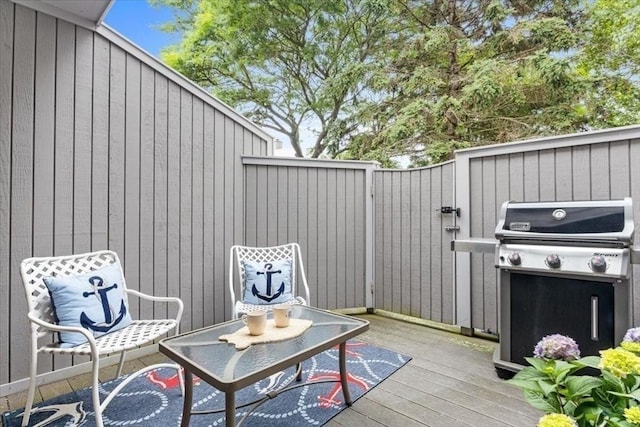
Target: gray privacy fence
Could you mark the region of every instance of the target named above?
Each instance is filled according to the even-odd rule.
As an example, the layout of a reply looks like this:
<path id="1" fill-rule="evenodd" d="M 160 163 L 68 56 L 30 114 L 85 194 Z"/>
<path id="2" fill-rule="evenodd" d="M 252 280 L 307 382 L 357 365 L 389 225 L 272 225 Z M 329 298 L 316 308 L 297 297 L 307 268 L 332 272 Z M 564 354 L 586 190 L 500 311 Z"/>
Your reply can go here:
<path id="1" fill-rule="evenodd" d="M 363 162 L 330 162 L 305 159 L 245 158 L 245 235 L 247 243 L 258 245 L 300 241 L 314 295 L 313 304 L 325 308 L 370 307 L 493 334 L 498 334 L 498 290 L 493 255 L 452 253 L 450 243 L 457 238 L 493 238 L 500 208 L 504 201 L 546 201 L 633 198 L 636 221 L 640 224 L 640 126 L 622 128 L 476 148 L 457 152 L 455 161 L 420 169 L 404 170 L 384 170 Z M 640 291 L 634 293 L 635 319 L 640 318 Z M 633 267 L 635 290 L 640 286 L 640 273 L 637 265 Z M 372 261 L 366 258 L 368 251 L 373 251 Z"/>
<path id="2" fill-rule="evenodd" d="M 453 206 L 454 162 L 449 162 L 431 167 L 411 170 L 378 170 L 374 171 L 375 227 L 375 282 L 376 308 L 411 316 L 450 324 L 454 323 L 453 257 L 450 248 L 450 241 L 454 237 L 456 213 L 445 213 Z"/>
<path id="3" fill-rule="evenodd" d="M 455 183 L 456 205 L 461 211 L 457 238 L 493 238 L 501 203 L 508 200 L 519 201 L 602 200 L 629 197 L 633 198 L 636 229 L 640 226 L 640 125 L 621 128 L 470 149 L 457 152 Z M 456 253 L 457 324 L 494 333 L 498 330 L 498 301 L 497 280 L 493 255 Z M 633 265 L 634 317 L 637 323 L 640 318 L 640 266 Z M 639 235 L 637 230 L 635 236 L 637 241 Z"/>
<path id="4" fill-rule="evenodd" d="M 441 207 L 453 205 L 454 162 L 415 170 L 380 170 L 375 163 L 300 159 L 287 159 L 244 156 L 243 161 L 245 169 L 245 241 L 247 245 L 268 246 L 293 241 L 300 244 L 312 295 L 312 304 L 326 309 L 367 307 L 380 309 L 450 324 L 454 323 L 453 256 L 449 247 L 456 215 L 441 213 Z"/>
<path id="5" fill-rule="evenodd" d="M 256 157 L 244 157 L 245 244 L 251 246 L 270 246 L 290 242 L 299 242 L 311 293 L 311 305 L 329 309 L 351 307 L 372 307 L 373 261 L 373 247 L 372 172 L 376 167 L 374 163 L 360 162 Z"/>

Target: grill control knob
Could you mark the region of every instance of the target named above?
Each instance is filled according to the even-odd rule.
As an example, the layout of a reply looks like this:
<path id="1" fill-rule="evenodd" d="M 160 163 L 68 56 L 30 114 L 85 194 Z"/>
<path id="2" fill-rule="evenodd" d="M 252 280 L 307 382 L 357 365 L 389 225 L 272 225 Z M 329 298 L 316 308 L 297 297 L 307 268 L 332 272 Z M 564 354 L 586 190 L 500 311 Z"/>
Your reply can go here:
<path id="1" fill-rule="evenodd" d="M 593 272 L 602 273 L 606 272 L 607 267 L 607 263 L 605 258 L 600 255 L 596 255 L 591 258 L 591 259 L 589 263 L 589 266 Z"/>
<path id="2" fill-rule="evenodd" d="M 545 264 L 549 267 L 553 269 L 557 269 L 561 267 L 561 261 L 560 257 L 556 254 L 551 254 L 553 255 L 548 255 L 545 260 Z"/>
<path id="3" fill-rule="evenodd" d="M 516 266 L 522 265 L 521 264 L 522 260 L 520 254 L 517 252 L 513 252 L 508 255 L 507 259 L 509 263 L 510 264 Z"/>

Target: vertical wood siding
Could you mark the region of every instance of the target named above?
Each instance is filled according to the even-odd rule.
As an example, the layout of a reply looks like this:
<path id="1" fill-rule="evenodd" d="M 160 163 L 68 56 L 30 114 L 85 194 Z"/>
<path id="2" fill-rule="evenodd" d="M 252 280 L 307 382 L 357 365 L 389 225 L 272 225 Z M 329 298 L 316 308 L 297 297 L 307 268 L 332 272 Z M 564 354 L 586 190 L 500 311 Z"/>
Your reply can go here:
<path id="1" fill-rule="evenodd" d="M 455 225 L 455 214 L 444 214 L 439 211 L 442 206 L 454 206 L 453 197 L 454 164 L 450 162 L 432 167 L 412 170 L 375 170 L 375 272 L 376 308 L 425 319 L 452 324 L 454 319 L 453 258 L 449 243 L 454 235 L 444 227 Z"/>
<path id="2" fill-rule="evenodd" d="M 636 226 L 640 221 L 640 132 L 636 132 L 637 138 L 617 140 L 605 135 L 598 141 L 592 143 L 536 150 L 529 147 L 524 153 L 522 145 L 514 145 L 511 153 L 482 156 L 482 151 L 469 160 L 469 177 L 468 188 L 471 214 L 469 224 L 471 237 L 493 238 L 501 206 L 506 201 L 554 201 L 619 199 L 630 196 L 633 200 Z M 472 327 L 494 333 L 498 330 L 498 310 L 497 273 L 494 267 L 494 256 L 489 254 L 471 254 L 471 275 Z M 640 266 L 633 265 L 634 319 L 640 319 Z"/>
<path id="3" fill-rule="evenodd" d="M 209 102 L 171 78 L 149 65 L 104 36 L 9 1 L 0 2 L 0 290 L 0 385 L 27 377 L 29 346 L 25 296 L 19 274 L 19 264 L 25 257 L 69 254 L 108 248 L 120 253 L 129 287 L 153 294 L 179 296 L 185 300 L 182 329 L 192 329 L 226 320 L 230 313 L 226 292 L 227 251 L 232 244 L 243 241 L 244 211 L 241 154 L 265 154 L 268 150 L 264 134 L 251 130 L 217 109 L 216 100 Z M 160 305 L 135 302 L 130 309 L 135 317 L 167 315 Z M 58 357 L 41 362 L 41 373 L 87 360 Z"/>
<path id="4" fill-rule="evenodd" d="M 286 166 L 278 165 L 278 160 L 259 159 L 259 163 L 252 163 L 252 159 L 245 159 L 245 244 L 249 246 L 272 246 L 292 242 L 299 242 L 311 294 L 311 305 L 327 309 L 365 307 L 366 274 L 365 269 L 365 210 L 370 196 L 365 184 L 367 170 L 362 168 L 336 167 L 339 162 L 289 160 Z"/>
<path id="5" fill-rule="evenodd" d="M 13 74 L 13 47 L 15 32 L 14 33 L 13 3 L 4 1 L 0 5 L 0 59 L 0 112 L 0 343 L 4 343 L 0 352 L 0 383 L 8 382 L 9 361 L 11 354 L 6 343 L 10 343 L 12 314 L 11 305 L 11 295 L 14 287 L 11 281 L 11 270 L 10 265 L 15 261 L 11 254 L 11 179 L 12 175 L 11 160 L 12 116 L 4 113 L 12 110 Z"/>

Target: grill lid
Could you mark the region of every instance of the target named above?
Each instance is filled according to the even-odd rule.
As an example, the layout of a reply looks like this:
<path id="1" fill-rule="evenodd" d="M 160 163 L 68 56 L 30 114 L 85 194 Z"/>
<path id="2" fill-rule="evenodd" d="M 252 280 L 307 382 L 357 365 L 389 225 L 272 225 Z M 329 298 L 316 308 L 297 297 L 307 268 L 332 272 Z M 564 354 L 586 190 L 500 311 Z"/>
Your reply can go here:
<path id="1" fill-rule="evenodd" d="M 565 245 L 570 242 L 578 243 L 582 242 L 623 245 L 627 246 L 633 243 L 634 224 L 633 219 L 633 211 L 631 197 L 620 200 L 593 201 L 547 202 L 505 202 L 502 207 L 495 233 L 496 238 L 502 241 L 519 241 L 538 240 Z"/>

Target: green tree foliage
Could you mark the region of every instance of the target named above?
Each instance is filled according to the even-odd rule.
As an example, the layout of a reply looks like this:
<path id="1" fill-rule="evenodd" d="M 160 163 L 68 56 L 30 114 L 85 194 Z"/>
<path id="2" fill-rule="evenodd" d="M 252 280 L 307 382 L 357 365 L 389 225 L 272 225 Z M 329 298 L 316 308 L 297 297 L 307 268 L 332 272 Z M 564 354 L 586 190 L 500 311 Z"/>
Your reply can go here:
<path id="1" fill-rule="evenodd" d="M 590 114 L 590 124 L 595 127 L 609 127 L 640 123 L 640 49 L 640 0 L 596 0 L 589 3 L 587 18 L 584 24 L 584 49 L 579 59 L 578 70 L 586 78 L 592 81 L 592 89 L 585 95 L 586 109 Z"/>
<path id="2" fill-rule="evenodd" d="M 410 156 L 412 165 L 419 166 L 451 159 L 454 149 L 640 122 L 638 105 L 640 89 L 640 0 L 151 0 L 174 7 L 179 13 L 167 29 L 185 34 L 181 43 L 162 52 L 163 60 L 266 128 L 274 129 L 288 137 L 298 156 L 379 160 L 384 166 L 394 166 L 396 156 Z M 303 150 L 302 132 L 308 128 L 316 130 L 310 149 Z"/>
<path id="3" fill-rule="evenodd" d="M 392 56 L 391 62 L 378 77 L 376 88 L 387 95 L 382 103 L 367 110 L 362 121 L 383 121 L 384 125 L 360 146 L 352 146 L 354 158 L 380 150 L 386 153 L 411 155 L 414 166 L 448 160 L 456 148 L 507 141 L 580 129 L 584 125 L 581 111 L 576 106 L 585 88 L 585 81 L 570 65 L 572 50 L 578 46 L 576 24 L 581 17 L 577 0 L 540 1 L 455 0 L 409 1 L 399 0 L 403 13 L 397 17 L 397 26 L 403 29 L 406 40 L 387 54 Z"/>
<path id="4" fill-rule="evenodd" d="M 373 67 L 372 56 L 385 36 L 385 16 L 384 2 L 353 0 L 333 1 L 279 0 L 155 0 L 180 11 L 175 21 L 165 28 L 170 31 L 181 31 L 184 36 L 180 44 L 165 49 L 161 55 L 164 61 L 261 125 L 286 135 L 298 156 L 318 157 L 324 153 L 334 157 L 340 152 L 339 142 L 357 129 L 351 118 L 363 95 L 364 84 Z M 315 141 L 308 153 L 304 153 L 300 135 L 306 127 L 315 129 Z"/>

